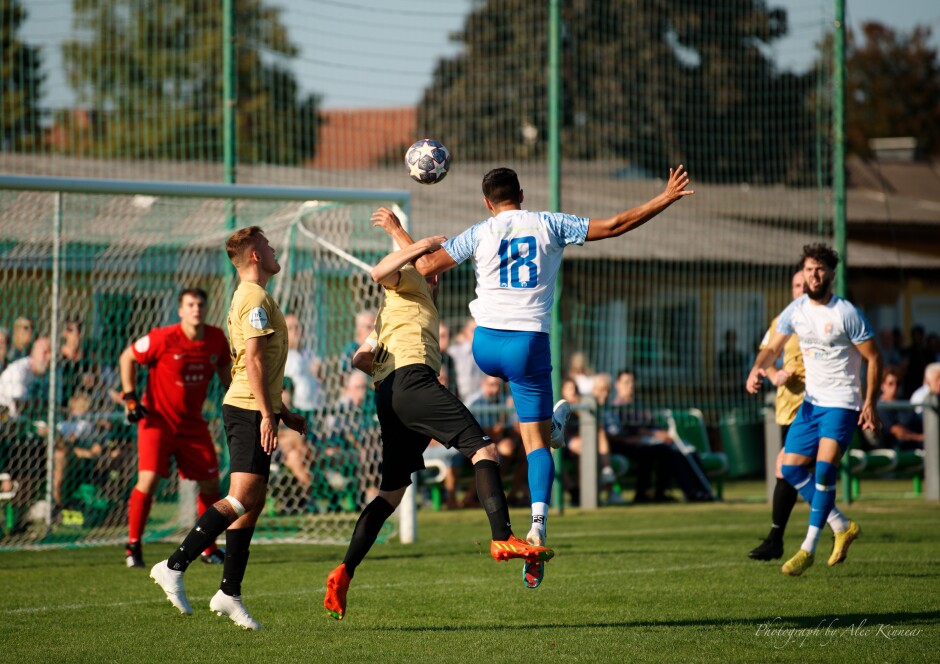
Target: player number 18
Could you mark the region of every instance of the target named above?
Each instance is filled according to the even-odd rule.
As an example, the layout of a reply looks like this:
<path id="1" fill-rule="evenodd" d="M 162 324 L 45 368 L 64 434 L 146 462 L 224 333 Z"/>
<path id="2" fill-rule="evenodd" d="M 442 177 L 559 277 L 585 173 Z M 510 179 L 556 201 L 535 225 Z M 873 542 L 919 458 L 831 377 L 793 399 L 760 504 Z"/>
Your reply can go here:
<path id="1" fill-rule="evenodd" d="M 510 287 L 515 288 L 535 288 L 538 284 L 538 266 L 534 259 L 537 254 L 537 243 L 535 237 L 531 236 L 501 240 L 499 247 L 500 264 L 499 268 L 500 288 Z M 520 280 L 520 272 L 523 267 L 527 268 L 526 280 Z"/>

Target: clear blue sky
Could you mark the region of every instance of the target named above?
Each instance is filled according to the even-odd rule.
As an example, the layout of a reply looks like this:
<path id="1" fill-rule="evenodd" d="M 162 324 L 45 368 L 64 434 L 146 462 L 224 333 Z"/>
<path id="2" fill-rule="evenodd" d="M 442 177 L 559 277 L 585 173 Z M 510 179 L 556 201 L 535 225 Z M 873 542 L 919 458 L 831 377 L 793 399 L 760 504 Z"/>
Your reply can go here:
<path id="1" fill-rule="evenodd" d="M 303 88 L 323 94 L 325 108 L 410 105 L 417 102 L 440 56 L 456 54 L 456 47 L 448 41 L 448 34 L 462 26 L 464 17 L 475 0 L 452 0 L 431 4 L 424 0 L 271 0 L 271 4 L 284 7 L 283 22 L 290 27 L 291 38 L 301 49 L 301 56 L 293 65 Z M 59 45 L 71 33 L 70 0 L 24 0 L 29 16 L 22 35 L 26 40 L 43 45 L 47 76 L 44 105 L 50 106 L 70 105 L 73 95 L 65 83 Z M 768 4 L 789 9 L 792 34 L 774 45 L 775 55 L 782 68 L 806 68 L 814 57 L 813 44 L 820 36 L 821 20 L 831 18 L 833 0 L 769 0 Z M 918 23 L 932 26 L 935 44 L 940 48 L 940 2 L 936 0 L 846 0 L 848 23 L 856 28 L 866 20 L 876 20 L 899 30 L 908 31 Z"/>

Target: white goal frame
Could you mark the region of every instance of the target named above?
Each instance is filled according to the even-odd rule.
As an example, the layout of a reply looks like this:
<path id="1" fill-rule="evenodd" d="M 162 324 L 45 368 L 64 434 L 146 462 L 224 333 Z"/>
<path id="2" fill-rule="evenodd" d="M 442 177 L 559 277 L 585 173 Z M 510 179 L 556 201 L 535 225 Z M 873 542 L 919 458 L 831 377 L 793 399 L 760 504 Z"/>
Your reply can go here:
<path id="1" fill-rule="evenodd" d="M 234 184 L 49 177 L 0 174 L 0 190 L 42 192 L 55 194 L 55 204 L 52 255 L 52 309 L 50 337 L 58 340 L 59 292 L 61 276 L 61 240 L 64 194 L 72 194 L 217 199 L 227 201 L 243 200 L 260 201 L 295 201 L 303 204 L 294 223 L 299 225 L 302 217 L 315 209 L 322 202 L 349 203 L 393 203 L 405 229 L 410 229 L 411 193 L 405 190 L 373 190 L 341 188 L 294 187 Z M 53 353 L 50 368 L 50 385 L 46 443 L 46 469 L 47 501 L 51 499 L 57 413 L 55 406 L 57 353 Z M 416 507 L 416 492 L 413 482 L 397 511 L 401 543 L 414 543 L 417 538 Z M 368 271 L 369 266 L 327 241 L 308 234 L 325 248 L 359 269 Z M 195 493 L 194 483 L 183 481 L 179 493 L 191 496 Z M 180 500 L 181 510 L 193 511 L 193 500 Z M 46 523 L 51 527 L 52 514 L 48 514 Z M 390 251 L 394 245 L 389 241 Z"/>

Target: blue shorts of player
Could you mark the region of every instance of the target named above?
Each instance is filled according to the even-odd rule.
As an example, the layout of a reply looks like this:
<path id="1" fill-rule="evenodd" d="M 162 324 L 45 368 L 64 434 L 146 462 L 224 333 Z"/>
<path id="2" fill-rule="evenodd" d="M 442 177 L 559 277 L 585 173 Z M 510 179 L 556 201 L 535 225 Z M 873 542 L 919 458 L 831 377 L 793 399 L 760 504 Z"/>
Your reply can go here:
<path id="1" fill-rule="evenodd" d="M 550 419 L 552 414 L 553 397 L 551 375 L 552 371 L 549 333 L 501 330 L 482 327 L 476 327 L 474 334 L 472 349 L 475 361 L 484 373 L 509 381 L 515 408 L 520 422 L 537 422 Z"/>
<path id="2" fill-rule="evenodd" d="M 815 458 L 818 451 L 820 438 L 835 439 L 843 453 L 848 447 L 857 428 L 859 413 L 851 409 L 816 406 L 808 402 L 804 401 L 788 431 L 785 444 L 785 452 L 799 454 Z"/>

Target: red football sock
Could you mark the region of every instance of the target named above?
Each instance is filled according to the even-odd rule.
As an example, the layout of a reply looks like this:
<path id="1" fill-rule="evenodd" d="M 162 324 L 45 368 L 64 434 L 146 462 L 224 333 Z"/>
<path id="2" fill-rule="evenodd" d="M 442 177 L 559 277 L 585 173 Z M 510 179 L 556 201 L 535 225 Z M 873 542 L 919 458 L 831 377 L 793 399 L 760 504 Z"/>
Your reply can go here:
<path id="1" fill-rule="evenodd" d="M 128 541 L 132 543 L 140 541 L 142 537 L 152 503 L 153 497 L 134 488 L 129 499 L 128 510 L 129 514 L 128 523 L 129 521 Z"/>

